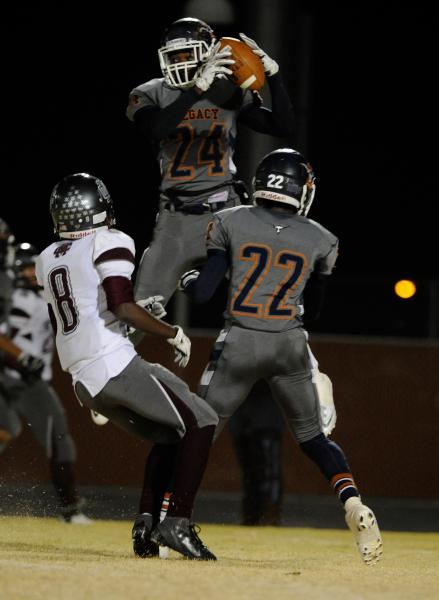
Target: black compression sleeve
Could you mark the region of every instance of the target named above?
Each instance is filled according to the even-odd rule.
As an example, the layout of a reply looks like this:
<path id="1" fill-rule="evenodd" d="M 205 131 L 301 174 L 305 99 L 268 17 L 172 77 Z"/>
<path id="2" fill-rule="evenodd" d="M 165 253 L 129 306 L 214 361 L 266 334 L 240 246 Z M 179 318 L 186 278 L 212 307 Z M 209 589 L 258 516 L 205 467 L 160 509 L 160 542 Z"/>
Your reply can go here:
<path id="1" fill-rule="evenodd" d="M 185 116 L 186 112 L 201 96 L 192 88 L 187 91 L 183 92 L 173 103 L 162 109 L 154 106 L 143 107 L 136 112 L 134 116 L 134 122 L 143 134 L 152 140 L 157 141 L 165 138 L 172 133 Z"/>
<path id="2" fill-rule="evenodd" d="M 303 298 L 303 302 L 305 310 L 303 317 L 304 324 L 306 324 L 315 320 L 318 318 L 322 309 L 324 301 L 326 287 L 329 276 L 313 272 L 305 287 Z"/>
<path id="3" fill-rule="evenodd" d="M 228 255 L 225 251 L 217 250 L 208 250 L 208 259 L 202 270 L 198 279 L 189 283 L 184 292 L 196 303 L 204 303 L 211 299 L 219 285 L 223 279 L 229 267 Z"/>
<path id="4" fill-rule="evenodd" d="M 272 104 L 271 110 L 265 107 L 254 104 L 244 107 L 239 115 L 239 121 L 254 130 L 261 133 L 272 135 L 278 137 L 287 137 L 292 135 L 294 130 L 294 113 L 293 106 L 283 82 L 281 75 L 278 73 L 266 79 L 270 89 Z"/>

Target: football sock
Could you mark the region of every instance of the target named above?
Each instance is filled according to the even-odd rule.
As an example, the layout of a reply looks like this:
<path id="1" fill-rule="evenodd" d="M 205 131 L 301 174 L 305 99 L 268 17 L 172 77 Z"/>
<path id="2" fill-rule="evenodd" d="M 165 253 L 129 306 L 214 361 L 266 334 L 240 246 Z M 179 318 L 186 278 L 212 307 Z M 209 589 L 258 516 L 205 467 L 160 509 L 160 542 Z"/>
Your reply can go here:
<path id="1" fill-rule="evenodd" d="M 202 479 L 207 463 L 210 448 L 215 430 L 215 425 L 200 428 L 195 428 L 187 430 L 185 436 L 177 445 L 179 449 L 176 457 L 173 482 L 172 493 L 167 514 L 170 516 L 191 517 L 196 494 Z"/>
<path id="2" fill-rule="evenodd" d="M 334 442 L 325 437 L 322 433 L 310 440 L 301 443 L 300 446 L 304 453 L 316 463 L 322 473 L 330 482 L 335 492 L 343 503 L 350 497 L 359 496 L 358 490 L 355 484 L 346 458 L 341 448 Z"/>
<path id="3" fill-rule="evenodd" d="M 140 500 L 139 509 L 139 513 L 146 512 L 152 514 L 154 524 L 159 521 L 163 498 L 165 493 L 169 490 L 173 472 L 176 453 L 178 448 L 178 444 L 155 444 L 152 448 L 147 458 L 145 466 L 143 487 Z"/>

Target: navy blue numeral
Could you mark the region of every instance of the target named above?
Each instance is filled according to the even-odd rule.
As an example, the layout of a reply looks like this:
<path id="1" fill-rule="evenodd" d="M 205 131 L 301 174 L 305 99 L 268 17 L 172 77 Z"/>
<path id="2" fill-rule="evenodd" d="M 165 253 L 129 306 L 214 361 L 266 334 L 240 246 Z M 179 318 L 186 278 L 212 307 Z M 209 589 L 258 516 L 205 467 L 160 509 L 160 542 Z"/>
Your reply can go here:
<path id="1" fill-rule="evenodd" d="M 259 278 L 263 272 L 267 264 L 269 256 L 268 249 L 261 247 L 248 245 L 244 248 L 241 255 L 244 258 L 255 258 L 255 266 L 249 276 L 248 279 L 238 295 L 233 302 L 232 311 L 235 311 L 252 315 L 257 314 L 260 309 L 260 306 L 250 306 L 245 303 L 249 298 L 254 289 L 253 289 Z"/>
<path id="2" fill-rule="evenodd" d="M 286 265 L 289 263 L 295 263 L 294 270 L 285 282 L 280 287 L 274 296 L 269 307 L 268 314 L 269 316 L 278 317 L 285 317 L 292 316 L 292 312 L 291 308 L 279 308 L 279 306 L 284 299 L 287 293 L 295 284 L 302 272 L 304 264 L 304 260 L 302 257 L 285 251 L 276 257 L 276 265 Z"/>

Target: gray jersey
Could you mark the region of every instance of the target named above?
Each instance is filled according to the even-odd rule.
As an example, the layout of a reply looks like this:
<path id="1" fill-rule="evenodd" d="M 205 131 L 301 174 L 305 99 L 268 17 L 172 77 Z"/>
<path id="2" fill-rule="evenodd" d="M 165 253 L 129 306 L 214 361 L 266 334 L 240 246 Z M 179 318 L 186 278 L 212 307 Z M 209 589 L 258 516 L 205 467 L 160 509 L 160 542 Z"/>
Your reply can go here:
<path id="1" fill-rule="evenodd" d="M 234 143 L 236 135 L 236 125 L 239 112 L 243 106 L 252 102 L 251 92 L 247 91 L 243 96 L 241 104 L 232 108 L 220 107 L 204 95 L 189 109 L 181 122 L 172 134 L 159 142 L 158 158 L 162 177 L 161 190 L 165 191 L 170 188 L 187 192 L 203 192 L 208 189 L 231 181 L 236 171 L 233 161 Z M 136 112 L 141 108 L 148 106 L 164 108 L 173 103 L 183 92 L 168 85 L 163 78 L 157 78 L 138 86 L 131 91 L 127 113 L 128 119 L 133 120 Z M 188 198 L 183 196 L 182 201 L 188 202 Z"/>
<path id="2" fill-rule="evenodd" d="M 314 221 L 302 216 L 254 206 L 241 206 L 221 211 L 215 214 L 209 228 L 207 248 L 228 251 L 231 261 L 231 269 L 228 304 L 225 317 L 228 322 L 250 329 L 277 332 L 300 326 L 301 322 L 296 318 L 300 311 L 301 298 L 307 281 L 313 271 L 323 274 L 330 274 L 334 266 L 338 250 L 338 240 L 333 234 Z"/>

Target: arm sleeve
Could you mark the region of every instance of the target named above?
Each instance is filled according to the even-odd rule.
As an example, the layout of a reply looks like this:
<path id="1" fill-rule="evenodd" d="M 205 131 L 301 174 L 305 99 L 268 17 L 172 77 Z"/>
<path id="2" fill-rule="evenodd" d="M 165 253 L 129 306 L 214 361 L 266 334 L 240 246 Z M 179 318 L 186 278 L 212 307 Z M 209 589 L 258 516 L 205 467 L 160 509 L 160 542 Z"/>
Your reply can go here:
<path id="1" fill-rule="evenodd" d="M 213 250 L 208 250 L 208 259 L 203 268 L 198 279 L 189 283 L 184 292 L 196 303 L 204 303 L 211 299 L 219 285 L 224 278 L 229 266 L 228 254 L 224 251 L 211 249 Z"/>
<path id="2" fill-rule="evenodd" d="M 180 124 L 186 113 L 200 97 L 193 89 L 189 89 L 181 94 L 173 103 L 163 108 L 156 105 L 143 106 L 134 113 L 133 119 L 137 128 L 147 137 L 152 140 L 157 141 L 169 136 L 176 128 Z"/>
<path id="3" fill-rule="evenodd" d="M 303 295 L 304 312 L 303 319 L 305 325 L 310 322 L 316 320 L 319 316 L 323 306 L 326 288 L 329 275 L 325 275 L 317 272 L 313 272 L 310 277 L 306 285 Z"/>
<path id="4" fill-rule="evenodd" d="M 239 114 L 238 120 L 257 132 L 272 135 L 278 137 L 287 137 L 292 135 L 294 131 L 294 113 L 292 103 L 285 87 L 280 73 L 267 78 L 268 84 L 270 89 L 272 105 L 271 110 L 259 104 L 255 103 L 250 104 L 243 107 Z"/>

